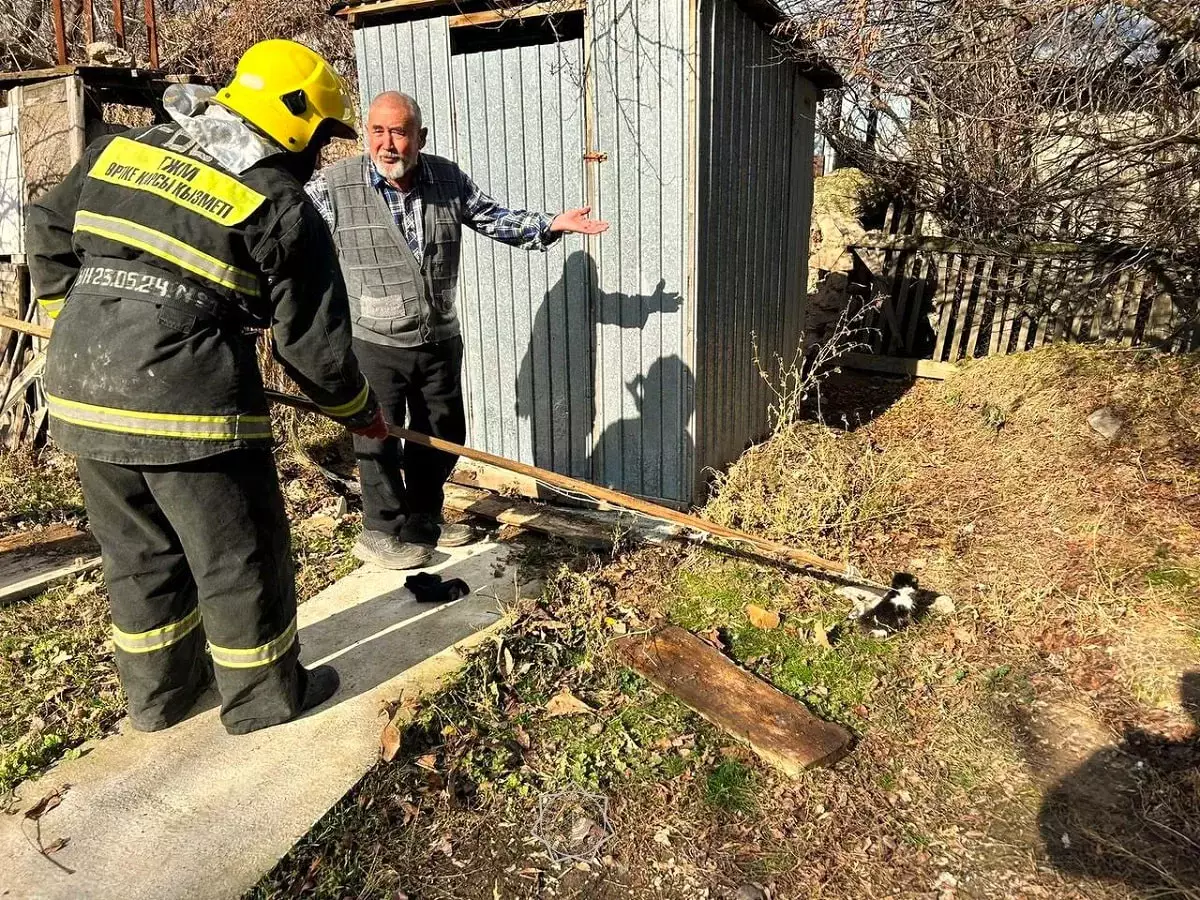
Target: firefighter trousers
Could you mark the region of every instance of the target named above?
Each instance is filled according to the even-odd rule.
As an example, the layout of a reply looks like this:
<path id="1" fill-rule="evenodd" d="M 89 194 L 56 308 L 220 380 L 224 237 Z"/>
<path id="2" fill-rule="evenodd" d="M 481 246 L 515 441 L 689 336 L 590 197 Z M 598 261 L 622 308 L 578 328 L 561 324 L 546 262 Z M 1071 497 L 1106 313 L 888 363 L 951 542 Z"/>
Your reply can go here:
<path id="1" fill-rule="evenodd" d="M 221 697 L 221 719 L 229 733 L 244 733 L 293 719 L 300 710 L 305 678 L 298 661 L 299 648 L 289 528 L 273 458 L 268 448 L 238 449 L 192 462 L 161 466 L 125 466 L 80 457 L 77 462 L 91 529 L 100 545 L 111 608 L 116 661 L 134 727 L 145 732 L 168 727 L 185 718 L 206 686 L 211 666 Z"/>

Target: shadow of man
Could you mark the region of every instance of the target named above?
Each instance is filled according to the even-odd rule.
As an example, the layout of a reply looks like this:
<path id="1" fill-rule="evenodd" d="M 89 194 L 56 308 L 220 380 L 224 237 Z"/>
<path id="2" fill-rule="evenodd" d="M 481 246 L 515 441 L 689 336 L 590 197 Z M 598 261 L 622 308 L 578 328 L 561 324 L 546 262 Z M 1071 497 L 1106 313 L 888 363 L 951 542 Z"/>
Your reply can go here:
<path id="1" fill-rule="evenodd" d="M 1039 828 L 1048 856 L 1059 871 L 1123 884 L 1154 897 L 1200 897 L 1200 672 L 1191 672 L 1181 678 L 1181 703 L 1197 725 L 1180 741 L 1137 730 L 1128 731 L 1118 745 L 1099 750 L 1047 792 L 1039 816 Z"/>
<path id="2" fill-rule="evenodd" d="M 517 417 L 530 421 L 534 465 L 587 480 L 594 478 L 592 436 L 595 417 L 595 351 L 598 327 L 605 324 L 633 330 L 643 329 L 654 315 L 678 313 L 682 302 L 679 293 L 667 290 L 665 280 L 661 280 L 653 292 L 643 295 L 601 291 L 596 260 L 584 250 L 573 251 L 564 262 L 562 274 L 538 306 L 531 329 L 530 343 L 520 363 L 515 390 Z"/>
<path id="3" fill-rule="evenodd" d="M 694 376 L 685 361 L 674 355 L 656 359 L 644 375 L 637 374 L 625 384 L 636 405 L 636 413 L 609 424 L 600 436 L 595 449 L 594 479 L 601 483 L 653 497 L 684 499 L 690 486 L 679 482 L 684 468 L 680 461 L 690 459 L 694 448 L 691 437 L 682 426 L 673 434 L 667 426 L 665 416 L 647 415 L 648 408 L 662 410 L 678 396 L 689 398 L 694 396 Z M 638 448 L 647 446 L 662 447 L 662 452 L 638 453 Z M 630 438 L 633 431 L 640 433 L 638 441 Z M 683 422 L 691 411 L 685 411 Z"/>

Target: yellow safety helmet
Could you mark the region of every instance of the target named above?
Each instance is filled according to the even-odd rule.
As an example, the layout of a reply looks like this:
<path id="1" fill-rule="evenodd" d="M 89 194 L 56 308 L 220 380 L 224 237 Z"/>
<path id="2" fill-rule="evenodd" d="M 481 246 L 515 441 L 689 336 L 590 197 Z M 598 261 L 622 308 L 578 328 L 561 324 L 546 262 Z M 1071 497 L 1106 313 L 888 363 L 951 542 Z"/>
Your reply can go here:
<path id="1" fill-rule="evenodd" d="M 355 138 L 355 117 L 346 83 L 327 61 L 308 47 L 290 40 L 272 39 L 253 44 L 240 58 L 233 81 L 216 93 L 215 101 L 236 113 L 289 151 L 300 152 L 306 147 L 323 121 L 333 122 L 333 136 Z"/>

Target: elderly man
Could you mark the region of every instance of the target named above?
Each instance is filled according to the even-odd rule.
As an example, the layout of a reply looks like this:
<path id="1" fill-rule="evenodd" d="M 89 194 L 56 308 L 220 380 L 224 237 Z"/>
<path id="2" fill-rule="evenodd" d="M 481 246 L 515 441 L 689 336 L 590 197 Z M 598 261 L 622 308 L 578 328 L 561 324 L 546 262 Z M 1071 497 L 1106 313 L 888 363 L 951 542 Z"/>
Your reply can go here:
<path id="1" fill-rule="evenodd" d="M 466 425 L 460 378 L 464 351 L 455 304 L 463 224 L 488 237 L 523 249 L 545 251 L 563 233 L 601 234 L 608 223 L 589 219 L 589 207 L 570 209 L 556 216 L 506 208 L 484 193 L 454 162 L 421 152 L 428 140 L 419 105 L 408 95 L 389 91 L 374 98 L 367 117 L 367 153 L 334 163 L 316 176 L 305 188 L 331 228 L 351 299 L 355 353 L 390 422 L 408 422 L 414 430 L 457 443 L 465 441 Z M 359 435 L 354 438 L 364 500 L 364 529 L 353 551 L 358 558 L 392 569 L 418 568 L 430 561 L 432 546 L 459 546 L 473 539 L 468 525 L 445 525 L 441 516 L 446 482 L 456 461 L 454 456 L 414 445 L 404 448 L 402 473 L 400 443 L 394 438 L 379 440 Z"/>

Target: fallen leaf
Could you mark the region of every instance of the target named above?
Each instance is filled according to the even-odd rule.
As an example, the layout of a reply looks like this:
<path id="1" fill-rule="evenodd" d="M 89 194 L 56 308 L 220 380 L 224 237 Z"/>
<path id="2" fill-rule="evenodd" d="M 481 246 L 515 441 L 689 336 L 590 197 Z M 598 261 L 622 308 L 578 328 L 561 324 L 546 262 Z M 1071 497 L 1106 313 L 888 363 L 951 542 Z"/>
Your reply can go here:
<path id="1" fill-rule="evenodd" d="M 437 755 L 434 753 L 423 755 L 417 759 L 416 763 L 418 767 L 425 769 L 432 772 L 437 771 Z"/>
<path id="2" fill-rule="evenodd" d="M 65 788 L 62 790 L 56 790 L 46 795 L 40 800 L 24 814 L 24 818 L 35 821 L 41 818 L 45 814 L 60 805 Z"/>
<path id="3" fill-rule="evenodd" d="M 315 515 L 304 521 L 303 525 L 307 528 L 316 531 L 331 533 L 337 528 L 337 521 L 328 515 Z"/>
<path id="4" fill-rule="evenodd" d="M 521 726 L 517 726 L 514 737 L 518 745 L 524 750 L 530 750 L 532 742 L 528 732 Z"/>
<path id="5" fill-rule="evenodd" d="M 506 645 L 502 650 L 503 666 L 503 670 L 506 677 L 511 679 L 515 668 L 514 658 Z"/>
<path id="6" fill-rule="evenodd" d="M 780 616 L 778 612 L 766 609 L 758 605 L 750 604 L 745 607 L 745 610 L 751 623 L 756 627 L 766 630 L 771 630 L 777 628 L 780 624 Z"/>
<path id="7" fill-rule="evenodd" d="M 568 691 L 562 691 L 550 699 L 544 707 L 546 713 L 551 717 L 566 716 L 593 712 L 592 708 Z"/>
<path id="8" fill-rule="evenodd" d="M 69 842 L 69 838 L 59 838 L 49 845 L 42 848 L 43 853 L 48 854 L 52 854 L 66 847 Z"/>
<path id="9" fill-rule="evenodd" d="M 831 648 L 831 643 L 829 639 L 829 631 L 822 622 L 813 622 L 813 635 L 814 643 L 824 648 Z"/>
<path id="10" fill-rule="evenodd" d="M 393 761 L 401 746 L 401 736 L 399 730 L 389 721 L 384 727 L 381 734 L 381 757 L 385 762 L 389 762 Z"/>
<path id="11" fill-rule="evenodd" d="M 670 848 L 670 826 L 665 826 L 656 832 L 653 838 L 654 842 Z"/>

